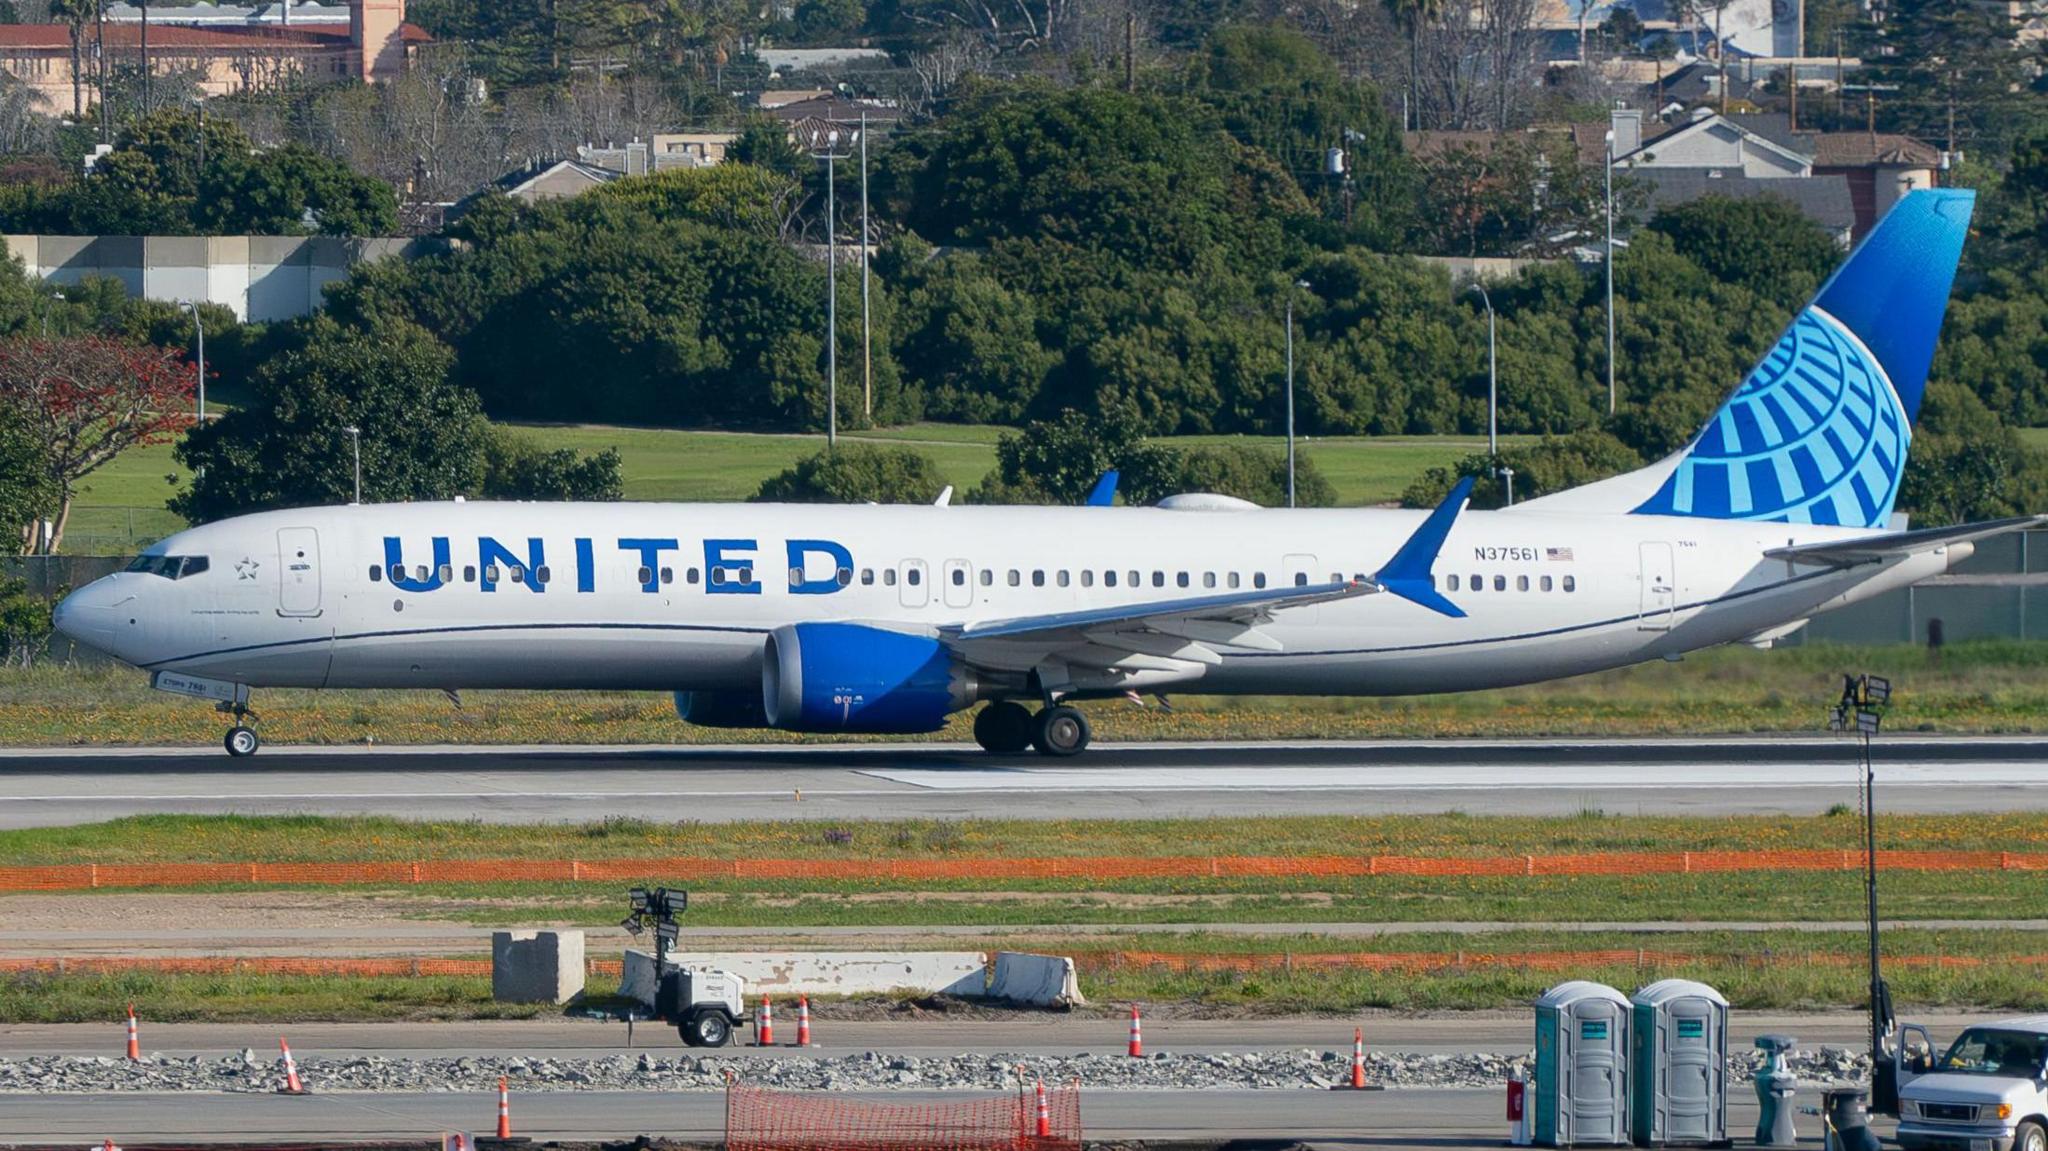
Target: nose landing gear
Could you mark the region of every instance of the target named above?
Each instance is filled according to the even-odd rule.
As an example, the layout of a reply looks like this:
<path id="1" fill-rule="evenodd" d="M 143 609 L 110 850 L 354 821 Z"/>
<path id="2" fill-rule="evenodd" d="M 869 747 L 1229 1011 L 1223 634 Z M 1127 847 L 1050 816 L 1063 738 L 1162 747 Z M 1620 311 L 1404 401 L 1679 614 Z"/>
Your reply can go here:
<path id="1" fill-rule="evenodd" d="M 253 755 L 260 749 L 261 739 L 252 725 L 260 719 L 247 705 L 246 694 L 238 694 L 238 698 L 231 702 L 223 701 L 217 705 L 217 710 L 223 714 L 232 715 L 235 722 L 225 735 L 223 741 L 224 748 L 231 757 L 240 758 Z"/>

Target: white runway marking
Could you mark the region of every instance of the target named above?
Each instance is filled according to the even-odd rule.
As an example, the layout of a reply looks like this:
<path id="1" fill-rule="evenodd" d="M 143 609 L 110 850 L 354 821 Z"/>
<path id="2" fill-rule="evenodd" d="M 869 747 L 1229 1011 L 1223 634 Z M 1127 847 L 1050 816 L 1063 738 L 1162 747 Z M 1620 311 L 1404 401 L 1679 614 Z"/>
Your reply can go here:
<path id="1" fill-rule="evenodd" d="M 1592 764 L 1571 766 L 1405 765 L 1384 767 L 1156 768 L 864 769 L 860 775 L 937 791 L 1119 791 L 1336 790 L 1553 790 L 1563 788 L 1614 790 L 1782 789 L 1800 787 L 1833 787 L 1855 782 L 1859 769 L 1847 762 L 1830 764 L 1762 763 L 1661 763 L 1649 764 Z M 1880 787 L 1941 787 L 1966 782 L 1980 786 L 2048 786 L 2048 765 L 1989 761 L 1964 761 L 1951 763 L 1880 765 Z"/>

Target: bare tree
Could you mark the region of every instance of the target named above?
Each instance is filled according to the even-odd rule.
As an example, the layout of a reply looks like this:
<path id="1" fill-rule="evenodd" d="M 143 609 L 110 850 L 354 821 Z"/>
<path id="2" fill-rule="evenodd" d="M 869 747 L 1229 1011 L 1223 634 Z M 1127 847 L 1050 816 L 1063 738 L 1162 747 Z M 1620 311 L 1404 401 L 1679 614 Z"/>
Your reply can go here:
<path id="1" fill-rule="evenodd" d="M 1533 87 L 1532 48 L 1531 28 L 1538 0 L 1482 0 L 1481 9 L 1489 63 L 1488 81 L 1494 92 L 1493 128 L 1497 131 L 1506 131 L 1521 124 L 1527 96 Z"/>

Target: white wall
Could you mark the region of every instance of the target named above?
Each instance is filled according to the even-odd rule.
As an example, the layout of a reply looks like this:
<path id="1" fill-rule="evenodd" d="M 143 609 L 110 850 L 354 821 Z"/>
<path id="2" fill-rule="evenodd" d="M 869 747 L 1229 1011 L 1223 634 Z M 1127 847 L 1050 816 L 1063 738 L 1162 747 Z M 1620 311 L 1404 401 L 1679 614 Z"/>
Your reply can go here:
<path id="1" fill-rule="evenodd" d="M 160 300 L 209 302 L 229 307 L 244 321 L 269 321 L 306 315 L 322 307 L 326 285 L 347 276 L 353 263 L 393 255 L 409 257 L 437 242 L 391 238 L 346 239 L 327 237 L 257 236 L 192 237 L 188 236 L 61 236 L 11 235 L 4 237 L 8 254 L 21 260 L 31 275 L 61 284 L 76 283 L 88 276 L 109 276 L 121 280 L 130 295 Z"/>

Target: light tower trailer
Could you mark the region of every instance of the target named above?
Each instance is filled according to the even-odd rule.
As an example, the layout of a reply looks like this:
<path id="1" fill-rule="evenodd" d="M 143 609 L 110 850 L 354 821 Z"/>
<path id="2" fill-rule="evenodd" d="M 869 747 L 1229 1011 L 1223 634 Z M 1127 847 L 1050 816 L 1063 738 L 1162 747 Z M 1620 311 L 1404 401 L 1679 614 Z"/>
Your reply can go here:
<path id="1" fill-rule="evenodd" d="M 629 1026 L 636 1020 L 653 1019 L 676 1027 L 685 1045 L 696 1047 L 722 1047 L 731 1043 L 744 1017 L 745 979 L 734 973 L 717 968 L 680 966 L 667 959 L 678 935 L 676 917 L 687 909 L 687 893 L 681 890 L 633 888 L 630 893 L 631 912 L 620 924 L 637 937 L 652 920 L 654 947 L 652 954 L 632 949 L 625 951 L 620 990 L 615 1009 L 587 1005 L 585 1013 L 625 1019 Z"/>

